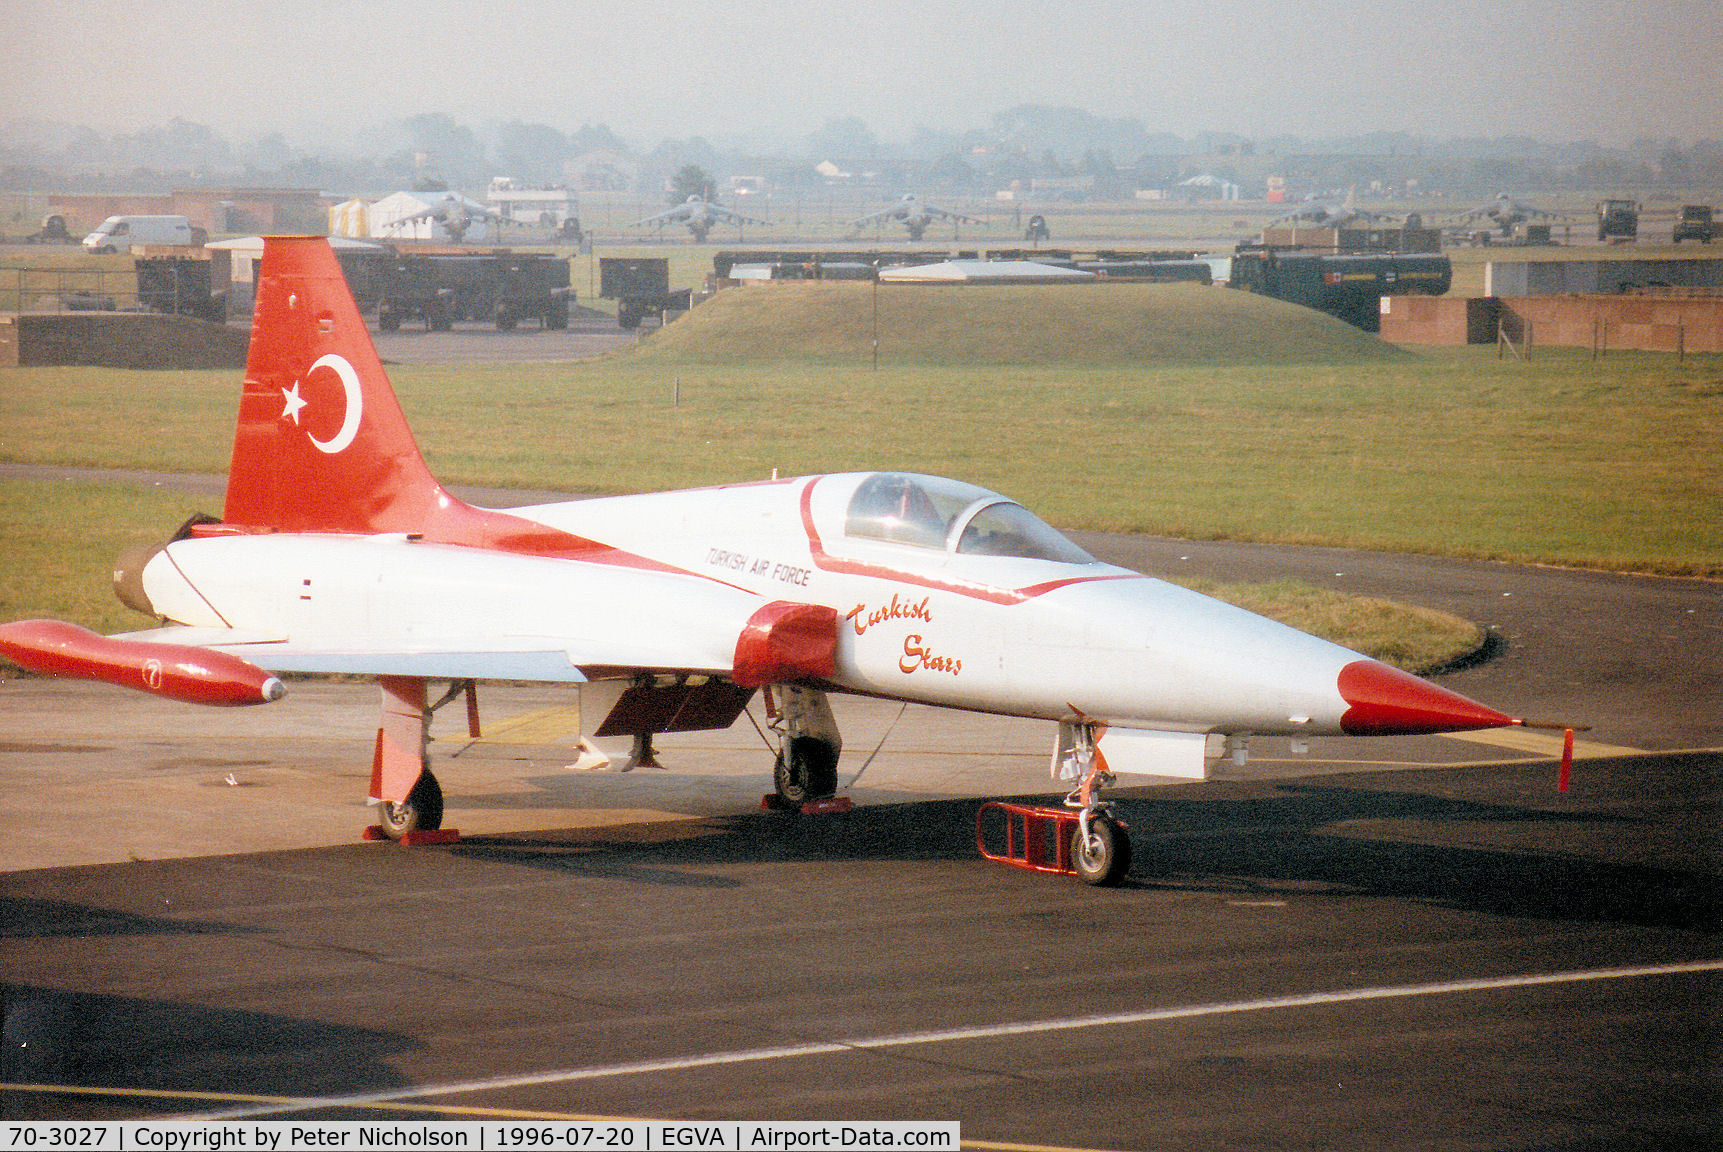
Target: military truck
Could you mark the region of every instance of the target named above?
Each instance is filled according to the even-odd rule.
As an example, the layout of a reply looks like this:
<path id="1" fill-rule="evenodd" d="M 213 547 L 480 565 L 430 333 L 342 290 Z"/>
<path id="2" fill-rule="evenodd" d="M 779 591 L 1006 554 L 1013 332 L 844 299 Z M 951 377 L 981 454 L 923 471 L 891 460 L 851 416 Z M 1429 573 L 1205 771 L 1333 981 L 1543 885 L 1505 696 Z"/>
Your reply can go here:
<path id="1" fill-rule="evenodd" d="M 1452 283 L 1452 266 L 1448 256 L 1424 254 L 1332 254 L 1256 248 L 1241 245 L 1232 258 L 1228 286 L 1318 309 L 1371 333 L 1380 330 L 1380 297 L 1392 295 L 1443 295 Z"/>
<path id="2" fill-rule="evenodd" d="M 1706 205 L 1685 205 L 1681 207 L 1678 219 L 1674 227 L 1672 242 L 1676 244 L 1689 239 L 1709 245 L 1717 234 L 1718 228 L 1713 215 L 1713 207 Z"/>
<path id="3" fill-rule="evenodd" d="M 686 311 L 691 305 L 691 290 L 669 291 L 669 260 L 664 258 L 600 257 L 600 298 L 618 300 L 618 324 L 625 329 L 636 329 L 646 316 L 673 311 Z"/>
<path id="4" fill-rule="evenodd" d="M 1597 238 L 1600 242 L 1617 243 L 1636 241 L 1639 219 L 1639 204 L 1633 200 L 1612 198 L 1599 202 L 1596 207 L 1598 223 Z"/>
<path id="5" fill-rule="evenodd" d="M 231 278 L 231 254 L 224 250 L 184 246 L 140 246 L 134 249 L 138 302 L 151 312 L 189 316 L 215 323 L 225 323 Z"/>
<path id="6" fill-rule="evenodd" d="M 397 250 L 392 258 L 383 259 L 371 270 L 370 289 L 375 295 L 379 328 L 394 332 L 407 319 L 421 320 L 429 331 L 445 331 L 461 321 L 491 322 L 500 330 L 512 330 L 524 319 L 536 319 L 547 329 L 567 329 L 571 294 L 568 260 L 502 250 L 429 253 Z"/>

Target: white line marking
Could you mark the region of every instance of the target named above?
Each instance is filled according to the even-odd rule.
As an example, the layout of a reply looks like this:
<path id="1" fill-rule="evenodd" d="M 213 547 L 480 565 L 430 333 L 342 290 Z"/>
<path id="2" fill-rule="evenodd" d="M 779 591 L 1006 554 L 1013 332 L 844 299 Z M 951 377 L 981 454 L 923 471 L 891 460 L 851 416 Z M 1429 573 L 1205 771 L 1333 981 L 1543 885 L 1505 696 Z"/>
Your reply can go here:
<path id="1" fill-rule="evenodd" d="M 1452 995 L 1495 990 L 1723 971 L 1722 959 L 1669 964 L 1486 978 L 1416 985 L 1307 993 L 1237 1002 L 1173 1007 L 820 1042 L 504 1076 L 442 1085 L 424 1085 L 389 1092 L 302 1100 L 176 1119 L 225 1120 L 316 1109 L 362 1106 L 389 1101 L 574 1082 L 812 1056 L 878 1050 L 1232 1014 L 1391 999 Z"/>

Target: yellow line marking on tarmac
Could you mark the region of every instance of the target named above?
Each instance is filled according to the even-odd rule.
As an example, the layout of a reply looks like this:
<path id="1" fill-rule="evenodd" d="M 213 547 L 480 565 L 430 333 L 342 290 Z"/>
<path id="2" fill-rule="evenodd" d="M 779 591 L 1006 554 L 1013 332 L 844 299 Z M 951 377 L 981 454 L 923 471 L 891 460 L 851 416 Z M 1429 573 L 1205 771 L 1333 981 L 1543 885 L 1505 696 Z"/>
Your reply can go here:
<path id="1" fill-rule="evenodd" d="M 1106 1152 L 1106 1150 L 1077 1148 L 1065 1146 L 999 1142 L 963 1139 L 959 1147 L 965 1149 L 979 1149 L 988 1152 Z"/>
<path id="2" fill-rule="evenodd" d="M 464 734 L 438 737 L 439 742 L 463 743 L 550 744 L 577 743 L 581 734 L 581 714 L 578 706 L 556 706 L 528 712 L 482 725 L 483 734 L 475 739 Z"/>
<path id="3" fill-rule="evenodd" d="M 1530 753 L 1541 756 L 1558 757 L 1562 754 L 1563 738 L 1562 733 L 1518 728 L 1502 728 L 1475 731 L 1442 733 L 1445 738 Z M 1642 749 L 1598 743 L 1576 739 L 1574 743 L 1574 755 L 1576 759 L 1591 759 L 1644 754 Z"/>

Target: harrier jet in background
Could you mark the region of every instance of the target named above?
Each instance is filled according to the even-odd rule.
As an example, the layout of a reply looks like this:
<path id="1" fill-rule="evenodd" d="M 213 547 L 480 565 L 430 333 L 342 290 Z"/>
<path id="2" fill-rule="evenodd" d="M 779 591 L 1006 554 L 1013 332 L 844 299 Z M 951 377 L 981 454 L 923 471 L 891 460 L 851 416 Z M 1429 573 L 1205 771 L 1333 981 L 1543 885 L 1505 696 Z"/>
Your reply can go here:
<path id="1" fill-rule="evenodd" d="M 955 222 L 984 223 L 978 219 L 932 206 L 923 202 L 913 193 L 905 193 L 900 200 L 877 212 L 866 215 L 852 222 L 854 229 L 858 232 L 870 223 L 896 222 L 905 225 L 911 241 L 920 241 L 930 223 L 937 219 L 949 219 Z"/>
<path id="2" fill-rule="evenodd" d="M 1268 222 L 1267 227 L 1289 224 L 1294 227 L 1342 228 L 1361 222 L 1367 224 L 1393 220 L 1389 216 L 1358 207 L 1355 202 L 1354 193 L 1349 190 L 1343 200 L 1337 203 L 1331 198 L 1311 199 L 1293 211 L 1282 215 Z"/>
<path id="3" fill-rule="evenodd" d="M 667 224 L 685 224 L 698 244 L 705 242 L 711 229 L 718 223 L 734 223 L 740 226 L 747 223 L 763 225 L 767 222 L 738 213 L 706 200 L 698 194 L 690 194 L 683 203 L 665 211 L 631 223 L 629 227 L 653 225 L 661 228 Z"/>
<path id="4" fill-rule="evenodd" d="M 503 216 L 451 193 L 422 210 L 389 222 L 383 228 L 384 233 L 397 232 L 409 225 L 422 220 L 433 221 L 436 229 L 446 233 L 448 241 L 459 244 L 474 226 L 482 221 L 493 221 L 499 225 L 514 222 Z"/>
<path id="5" fill-rule="evenodd" d="M 621 765 L 652 764 L 653 733 L 728 728 L 760 693 L 775 742 L 778 803 L 803 810 L 838 791 L 841 741 L 827 696 L 844 693 L 1045 721 L 1054 738 L 1051 772 L 1071 786 L 1057 855 L 1088 883 L 1116 883 L 1129 863 L 1129 839 L 1098 793 L 1119 772 L 1202 779 L 1223 755 L 1242 763 L 1249 734 L 1387 736 L 1529 724 L 1340 646 L 1172 584 L 1098 561 L 1010 498 L 961 481 L 896 472 L 830 474 L 495 510 L 466 505 L 441 486 L 424 463 L 327 239 L 266 237 L 223 518 L 194 517 L 167 542 L 119 561 L 114 579 L 124 601 L 153 618 L 151 629 L 107 638 L 55 620 L 0 625 L 0 653 L 37 672 L 102 680 L 190 702 L 223 705 L 274 702 L 287 692 L 277 672 L 345 673 L 376 678 L 382 690 L 369 793 L 389 837 L 439 829 L 444 799 L 426 756 L 432 712 L 466 694 L 469 731 L 476 736 L 478 681 L 553 681 L 579 693 L 583 727 L 629 748 Z M 595 744 L 583 766 L 617 765 Z M 448 681 L 449 693 L 432 703 L 427 681 Z"/>
<path id="6" fill-rule="evenodd" d="M 1477 207 L 1449 218 L 1449 223 L 1470 224 L 1486 218 L 1505 235 L 1509 234 L 1515 225 L 1533 219 L 1566 220 L 1565 214 L 1545 210 L 1520 202 L 1505 192 L 1499 192 L 1493 200 Z"/>

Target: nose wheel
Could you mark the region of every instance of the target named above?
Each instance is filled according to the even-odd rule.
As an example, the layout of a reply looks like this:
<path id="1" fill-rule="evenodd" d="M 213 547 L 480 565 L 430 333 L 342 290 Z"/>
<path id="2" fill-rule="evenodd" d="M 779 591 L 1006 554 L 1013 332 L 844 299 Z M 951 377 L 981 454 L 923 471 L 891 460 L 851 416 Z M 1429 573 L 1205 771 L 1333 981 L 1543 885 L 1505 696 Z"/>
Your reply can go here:
<path id="1" fill-rule="evenodd" d="M 1111 805 L 1098 797 L 1102 787 L 1114 779 L 1095 743 L 1101 726 L 1088 722 L 1061 722 L 1051 765 L 1054 777 L 1079 783 L 1059 808 L 990 800 L 977 813 L 977 849 L 986 859 L 1038 872 L 1073 875 L 1093 886 L 1115 886 L 1126 878 L 1133 858 L 1127 825 L 1113 813 Z"/>
<path id="2" fill-rule="evenodd" d="M 1077 877 L 1094 886 L 1114 886 L 1127 874 L 1131 860 L 1131 844 L 1124 825 L 1113 814 L 1111 804 L 1099 798 L 1103 787 L 1115 781 L 1097 744 L 1102 725 L 1086 721 L 1061 723 L 1053 761 L 1054 773 L 1064 779 L 1077 779 L 1078 787 L 1065 797 L 1064 806 L 1077 814 L 1070 844 L 1071 865 Z"/>
<path id="3" fill-rule="evenodd" d="M 1123 826 L 1107 812 L 1098 812 L 1085 818 L 1080 815 L 1071 834 L 1070 855 L 1073 871 L 1082 881 L 1093 886 L 1116 886 L 1129 872 L 1132 854 L 1131 841 Z"/>

